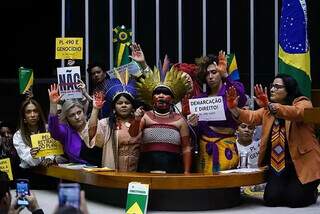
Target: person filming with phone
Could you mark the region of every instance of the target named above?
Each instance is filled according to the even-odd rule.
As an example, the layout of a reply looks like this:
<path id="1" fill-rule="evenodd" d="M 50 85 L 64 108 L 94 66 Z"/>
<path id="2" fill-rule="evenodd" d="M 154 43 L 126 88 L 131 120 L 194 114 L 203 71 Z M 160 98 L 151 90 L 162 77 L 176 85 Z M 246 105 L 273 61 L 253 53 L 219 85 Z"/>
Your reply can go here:
<path id="1" fill-rule="evenodd" d="M 22 195 L 19 196 L 23 197 L 23 200 L 25 205 L 19 205 L 18 200 L 19 202 L 19 197 L 18 191 L 16 196 L 17 197 L 13 199 L 13 204 L 12 201 L 12 197 L 10 191 L 10 182 L 8 176 L 5 172 L 0 171 L 0 213 L 8 214 L 15 214 L 19 213 L 25 208 L 26 208 L 33 214 L 42 214 L 44 213 L 42 209 L 40 208 L 37 200 L 35 194 L 31 191 L 30 191 L 28 187 L 29 187 L 28 183 L 23 183 L 23 189 L 27 190 L 27 194 Z M 17 189 L 21 188 L 20 187 L 18 188 L 19 184 L 17 182 Z"/>

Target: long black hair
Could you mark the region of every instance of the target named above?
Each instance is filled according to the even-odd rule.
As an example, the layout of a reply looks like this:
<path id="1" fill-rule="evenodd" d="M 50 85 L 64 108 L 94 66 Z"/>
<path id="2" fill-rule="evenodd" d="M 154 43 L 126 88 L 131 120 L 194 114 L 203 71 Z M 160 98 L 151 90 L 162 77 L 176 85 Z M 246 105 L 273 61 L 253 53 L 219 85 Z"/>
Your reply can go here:
<path id="1" fill-rule="evenodd" d="M 117 124 L 117 115 L 118 114 L 114 113 L 116 103 L 122 96 L 129 100 L 133 107 L 134 110 L 136 107 L 136 103 L 134 99 L 129 94 L 125 93 L 121 93 L 117 95 L 116 94 L 115 98 L 114 98 L 111 106 L 111 110 L 109 114 L 109 127 L 111 131 L 110 130 L 110 134 L 108 138 L 109 140 L 113 132 L 114 129 L 115 131 Z"/>
<path id="2" fill-rule="evenodd" d="M 282 79 L 284 85 L 287 93 L 287 95 L 285 99 L 285 103 L 288 104 L 292 104 L 295 98 L 302 96 L 302 94 L 300 90 L 297 82 L 292 76 L 285 74 L 278 74 L 275 78 L 275 79 L 278 78 Z"/>

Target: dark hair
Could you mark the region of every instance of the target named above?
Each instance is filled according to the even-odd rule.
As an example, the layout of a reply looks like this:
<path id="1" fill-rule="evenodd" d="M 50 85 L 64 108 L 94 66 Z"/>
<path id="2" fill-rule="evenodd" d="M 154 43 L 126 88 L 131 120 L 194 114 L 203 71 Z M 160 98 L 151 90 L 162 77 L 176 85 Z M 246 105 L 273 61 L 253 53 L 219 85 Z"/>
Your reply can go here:
<path id="1" fill-rule="evenodd" d="M 20 112 L 20 119 L 19 126 L 21 134 L 22 139 L 25 144 L 31 147 L 31 137 L 30 139 L 31 132 L 25 122 L 25 109 L 27 106 L 27 105 L 31 104 L 35 105 L 36 109 L 38 110 L 39 116 L 38 127 L 38 131 L 40 131 L 42 133 L 46 131 L 46 120 L 44 114 L 40 105 L 36 100 L 32 99 L 27 99 L 29 100 L 25 100 L 21 105 Z"/>
<path id="2" fill-rule="evenodd" d="M 275 78 L 275 79 L 278 78 L 282 79 L 284 85 L 287 93 L 287 95 L 285 99 L 285 103 L 288 104 L 292 104 L 293 100 L 298 97 L 302 96 L 302 92 L 301 94 L 297 81 L 291 76 L 286 74 L 278 74 Z"/>
<path id="3" fill-rule="evenodd" d="M 90 73 L 92 69 L 92 68 L 97 67 L 101 68 L 103 72 L 106 72 L 106 67 L 103 63 L 93 62 L 95 63 L 88 64 L 87 72 L 90 74 Z"/>
<path id="4" fill-rule="evenodd" d="M 8 127 L 13 134 L 14 132 L 14 126 L 10 123 L 5 121 L 1 121 L 3 122 L 0 122 L 0 128 L 4 127 Z"/>
<path id="5" fill-rule="evenodd" d="M 198 66 L 199 71 L 197 73 L 197 79 L 200 85 L 201 84 L 206 83 L 207 69 L 207 67 L 211 64 L 212 64 L 216 63 L 218 66 L 218 57 L 216 55 L 210 54 L 209 55 L 202 57 L 196 59 L 195 61 Z"/>
<path id="6" fill-rule="evenodd" d="M 1 199 L 5 197 L 6 193 L 10 191 L 10 183 L 7 173 L 6 173 L 2 171 L 0 171 L 0 202 L 1 200 Z"/>
<path id="7" fill-rule="evenodd" d="M 116 127 L 117 119 L 117 115 L 113 113 L 113 110 L 115 110 L 115 107 L 116 103 L 122 96 L 129 100 L 133 107 L 134 110 L 136 107 L 136 103 L 135 101 L 129 94 L 125 93 L 121 93 L 117 95 L 116 95 L 112 102 L 111 109 L 111 111 L 109 113 L 109 127 L 111 131 L 109 136 L 108 138 L 109 140 L 111 136 L 113 132 L 113 131 Z"/>
<path id="8" fill-rule="evenodd" d="M 155 94 L 158 94 L 162 93 L 166 95 L 170 95 L 173 99 L 174 96 L 172 92 L 169 88 L 162 86 L 160 86 L 156 88 L 155 89 L 152 94 L 153 97 Z"/>

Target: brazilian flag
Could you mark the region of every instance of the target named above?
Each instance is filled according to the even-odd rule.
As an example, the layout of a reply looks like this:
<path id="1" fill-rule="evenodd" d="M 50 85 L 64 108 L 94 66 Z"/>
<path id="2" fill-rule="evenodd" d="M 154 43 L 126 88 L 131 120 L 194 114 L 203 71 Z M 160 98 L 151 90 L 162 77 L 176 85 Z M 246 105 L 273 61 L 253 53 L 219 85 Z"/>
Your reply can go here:
<path id="1" fill-rule="evenodd" d="M 311 85 L 310 62 L 310 51 L 308 42 L 307 27 L 307 6 L 305 0 L 282 0 L 282 7 L 280 23 L 279 40 L 279 73 L 287 74 L 293 77 L 297 80 L 300 90 L 303 95 L 310 97 L 311 95 Z"/>
<path id="2" fill-rule="evenodd" d="M 238 69 L 237 64 L 236 57 L 234 53 L 230 53 L 232 54 L 228 54 L 227 58 L 228 68 L 228 73 L 230 76 L 232 80 L 240 80 L 239 72 Z"/>

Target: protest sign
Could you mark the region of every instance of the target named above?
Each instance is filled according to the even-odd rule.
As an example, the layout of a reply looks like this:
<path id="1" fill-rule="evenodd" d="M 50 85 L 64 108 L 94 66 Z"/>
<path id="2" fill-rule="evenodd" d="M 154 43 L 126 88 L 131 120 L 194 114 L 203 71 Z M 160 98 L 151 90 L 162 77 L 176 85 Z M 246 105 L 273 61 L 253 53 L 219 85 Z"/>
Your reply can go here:
<path id="1" fill-rule="evenodd" d="M 81 78 L 80 71 L 80 67 L 78 66 L 75 66 L 71 67 L 65 67 L 57 68 L 57 75 L 59 87 L 60 95 L 62 95 L 62 100 L 74 99 L 78 98 L 82 98 L 82 94 L 80 90 L 76 86 Z"/>
<path id="2" fill-rule="evenodd" d="M 126 209 L 126 214 L 146 214 L 148 201 L 149 189 L 149 185 L 147 184 L 142 184 L 138 182 L 130 182 L 128 186 L 128 191 Z"/>
<path id="3" fill-rule="evenodd" d="M 56 38 L 56 46 L 55 59 L 83 59 L 83 38 Z"/>
<path id="4" fill-rule="evenodd" d="M 9 180 L 13 180 L 12 168 L 11 165 L 10 158 L 3 158 L 5 159 L 0 159 L 0 171 L 6 172 L 8 174 Z"/>
<path id="5" fill-rule="evenodd" d="M 37 153 L 36 157 L 44 157 L 50 155 L 59 155 L 63 154 L 63 148 L 60 142 L 56 140 L 51 137 L 50 133 L 39 133 L 41 134 L 37 134 L 31 135 L 31 139 L 32 147 L 37 147 L 39 148 L 39 152 Z"/>
<path id="6" fill-rule="evenodd" d="M 199 121 L 221 121 L 226 120 L 224 105 L 222 96 L 214 96 L 210 97 L 193 99 L 189 99 L 189 105 L 191 114 L 195 114 L 199 115 Z"/>

